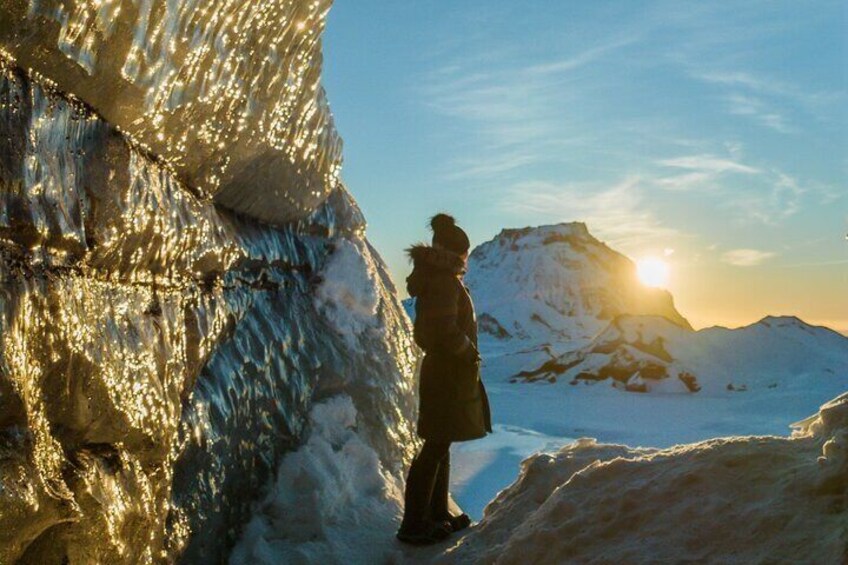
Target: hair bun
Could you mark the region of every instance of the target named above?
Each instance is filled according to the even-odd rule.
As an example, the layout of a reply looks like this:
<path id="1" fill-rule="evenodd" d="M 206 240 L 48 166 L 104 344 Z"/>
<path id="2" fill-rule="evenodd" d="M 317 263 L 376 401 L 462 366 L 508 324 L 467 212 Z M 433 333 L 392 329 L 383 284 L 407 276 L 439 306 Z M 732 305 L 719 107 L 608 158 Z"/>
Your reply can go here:
<path id="1" fill-rule="evenodd" d="M 434 233 L 452 229 L 456 224 L 455 220 L 452 216 L 443 213 L 439 213 L 432 217 L 430 221 L 430 225 Z"/>

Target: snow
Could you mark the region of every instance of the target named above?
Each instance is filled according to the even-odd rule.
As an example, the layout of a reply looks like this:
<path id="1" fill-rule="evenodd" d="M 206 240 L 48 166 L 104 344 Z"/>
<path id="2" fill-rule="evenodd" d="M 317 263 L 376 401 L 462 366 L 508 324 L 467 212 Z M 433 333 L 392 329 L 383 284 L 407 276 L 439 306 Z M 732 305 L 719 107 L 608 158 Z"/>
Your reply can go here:
<path id="1" fill-rule="evenodd" d="M 571 442 L 574 438 L 593 437 L 601 442 L 651 447 L 666 447 L 718 437 L 742 435 L 788 435 L 791 424 L 805 417 L 823 403 L 848 389 L 848 369 L 837 375 L 810 372 L 805 375 L 770 372 L 769 377 L 777 376 L 781 385 L 776 388 L 754 387 L 745 392 L 719 391 L 715 394 L 679 392 L 636 394 L 614 388 L 607 383 L 570 385 L 565 382 L 511 383 L 507 380 L 486 380 L 496 433 L 484 440 L 457 444 L 453 448 L 452 491 L 460 506 L 473 517 L 480 518 L 486 504 L 511 483 L 517 470 L 515 462 L 534 453 L 541 448 L 527 443 L 513 442 L 509 458 L 504 456 L 502 445 L 513 441 L 499 436 L 515 435 L 519 429 L 525 434 L 539 434 L 546 438 L 542 450 L 552 451 Z M 802 349 L 797 355 L 806 355 Z"/>
<path id="2" fill-rule="evenodd" d="M 370 254 L 362 241 L 339 238 L 335 240 L 335 248 L 327 263 L 320 273 L 321 281 L 315 292 L 316 307 L 328 319 L 339 334 L 343 336 L 349 345 L 353 345 L 361 333 L 377 326 L 378 320 L 376 315 L 379 302 L 377 287 L 377 271 Z"/>
<path id="3" fill-rule="evenodd" d="M 402 483 L 383 467 L 376 452 L 357 431 L 357 414 L 350 396 L 340 395 L 313 406 L 310 415 L 311 432 L 305 444 L 283 458 L 278 468 L 276 480 L 254 513 L 230 559 L 231 564 L 322 563 L 379 563 L 400 559 L 400 550 L 392 537 L 402 512 Z"/>
<path id="4" fill-rule="evenodd" d="M 736 437 L 674 447 L 664 450 L 640 450 L 585 441 L 569 446 L 554 455 L 538 455 L 524 463 L 519 479 L 490 505 L 483 520 L 437 560 L 446 563 L 549 563 L 582 562 L 610 563 L 687 562 L 748 563 L 765 561 L 839 563 L 848 558 L 848 511 L 844 503 L 848 488 L 848 393 L 824 405 L 818 415 L 802 424 L 793 437 Z"/>

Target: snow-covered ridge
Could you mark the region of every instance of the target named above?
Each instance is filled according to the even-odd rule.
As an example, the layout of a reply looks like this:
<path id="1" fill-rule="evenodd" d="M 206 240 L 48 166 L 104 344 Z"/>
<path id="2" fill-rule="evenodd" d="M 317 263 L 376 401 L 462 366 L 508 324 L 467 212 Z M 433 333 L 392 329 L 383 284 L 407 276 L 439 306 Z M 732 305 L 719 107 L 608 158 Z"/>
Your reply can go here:
<path id="1" fill-rule="evenodd" d="M 519 378 L 529 381 L 549 381 L 564 380 L 573 384 L 589 384 L 607 381 L 626 390 L 638 392 L 661 391 L 703 391 L 706 395 L 768 388 L 814 386 L 816 380 L 848 374 L 848 339 L 831 329 L 808 325 L 796 317 L 767 317 L 746 327 L 735 329 L 716 327 L 695 331 L 682 328 L 661 317 L 639 316 L 622 316 L 615 320 L 588 344 L 530 370 L 519 373 Z"/>

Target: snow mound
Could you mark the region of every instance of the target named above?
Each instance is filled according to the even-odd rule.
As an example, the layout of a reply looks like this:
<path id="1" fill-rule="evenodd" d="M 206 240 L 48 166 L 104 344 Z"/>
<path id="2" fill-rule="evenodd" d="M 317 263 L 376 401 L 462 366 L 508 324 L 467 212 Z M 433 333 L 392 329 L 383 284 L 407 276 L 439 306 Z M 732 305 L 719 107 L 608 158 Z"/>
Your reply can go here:
<path id="1" fill-rule="evenodd" d="M 400 481 L 382 466 L 379 456 L 357 431 L 357 412 L 349 396 L 337 396 L 315 405 L 310 414 L 311 433 L 306 443 L 296 451 L 285 455 L 278 469 L 276 480 L 246 527 L 240 541 L 231 555 L 230 564 L 317 563 L 328 564 L 358 562 L 380 563 L 399 559 L 399 552 L 392 535 L 402 513 L 402 486 Z"/>
<path id="2" fill-rule="evenodd" d="M 316 290 L 315 297 L 316 306 L 331 322 L 334 328 L 352 345 L 361 333 L 375 327 L 378 322 L 377 311 L 379 303 L 379 295 L 375 285 L 378 277 L 375 265 L 365 243 L 337 237 L 334 251 L 320 274 L 321 281 Z"/>
<path id="3" fill-rule="evenodd" d="M 797 424 L 793 437 L 732 437 L 658 450 L 637 450 L 619 446 L 599 445 L 586 440 L 564 448 L 557 456 L 537 455 L 524 463 L 520 478 L 487 508 L 484 520 L 439 560 L 454 563 L 545 563 L 584 562 L 608 563 L 685 562 L 746 563 L 770 561 L 840 563 L 848 559 L 848 394 L 844 394 L 823 406 L 817 415 Z"/>

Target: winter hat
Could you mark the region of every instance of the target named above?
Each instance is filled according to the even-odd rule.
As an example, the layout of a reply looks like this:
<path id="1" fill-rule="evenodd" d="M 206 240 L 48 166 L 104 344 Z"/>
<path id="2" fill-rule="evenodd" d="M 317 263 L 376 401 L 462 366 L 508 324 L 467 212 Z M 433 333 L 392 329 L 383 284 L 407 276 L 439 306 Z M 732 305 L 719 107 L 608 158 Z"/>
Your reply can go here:
<path id="1" fill-rule="evenodd" d="M 440 213 L 431 218 L 430 225 L 433 231 L 433 235 L 432 242 L 434 246 L 439 246 L 459 255 L 467 253 L 470 246 L 470 242 L 467 235 L 456 223 L 454 218 L 448 214 Z"/>

